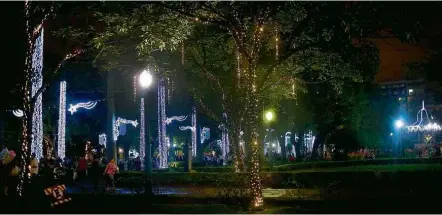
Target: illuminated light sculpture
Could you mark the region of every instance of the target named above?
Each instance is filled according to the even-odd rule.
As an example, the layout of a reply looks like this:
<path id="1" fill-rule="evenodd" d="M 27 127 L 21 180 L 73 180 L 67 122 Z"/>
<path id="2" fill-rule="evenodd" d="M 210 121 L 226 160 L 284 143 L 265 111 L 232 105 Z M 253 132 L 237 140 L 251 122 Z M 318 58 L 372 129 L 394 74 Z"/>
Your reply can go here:
<path id="1" fill-rule="evenodd" d="M 99 135 L 99 145 L 104 146 L 106 149 L 107 137 L 105 133 L 103 133 Z"/>
<path id="2" fill-rule="evenodd" d="M 210 138 L 210 128 L 204 127 L 201 129 L 200 136 L 200 140 L 201 144 L 203 144 L 205 140 L 211 139 Z"/>
<path id="3" fill-rule="evenodd" d="M 191 136 L 192 146 L 192 156 L 195 157 L 196 157 L 197 147 L 196 138 L 197 140 L 196 119 L 196 109 L 194 106 L 192 109 L 192 126 L 180 126 L 179 129 L 183 131 L 186 130 L 191 130 L 192 134 Z"/>
<path id="4" fill-rule="evenodd" d="M 285 135 L 285 147 L 287 147 L 291 140 L 291 132 L 286 132 Z M 293 156 L 296 157 L 296 153 L 295 146 L 293 143 L 292 147 L 292 149 L 290 153 L 291 154 L 295 155 Z M 295 138 L 296 140 L 296 137 Z"/>
<path id="5" fill-rule="evenodd" d="M 24 112 L 23 111 L 19 109 L 14 109 L 16 110 L 12 110 L 13 115 L 19 118 L 20 118 L 24 116 Z"/>
<path id="6" fill-rule="evenodd" d="M 219 142 L 223 159 L 223 165 L 225 165 L 227 164 L 227 160 L 229 152 L 229 139 L 227 129 L 225 125 L 223 124 L 222 124 L 218 127 L 221 131 L 221 139 Z"/>
<path id="7" fill-rule="evenodd" d="M 138 153 L 135 149 L 130 149 L 129 152 L 129 157 L 132 158 L 136 158 L 142 154 Z"/>
<path id="8" fill-rule="evenodd" d="M 32 134 L 31 153 L 35 153 L 37 159 L 43 158 L 43 130 L 42 107 L 42 94 L 39 94 L 36 101 L 34 108 L 32 124 Z M 32 85 L 31 96 L 34 97 L 39 89 L 43 86 L 43 77 L 42 73 L 43 65 L 43 49 L 44 29 L 41 27 L 41 31 L 34 44 L 34 49 L 32 55 Z"/>
<path id="9" fill-rule="evenodd" d="M 65 155 L 65 138 L 66 118 L 66 81 L 61 81 L 60 84 L 59 106 L 59 112 L 58 127 L 57 150 L 57 154 L 59 158 L 64 159 Z"/>
<path id="10" fill-rule="evenodd" d="M 422 107 L 420 111 L 418 111 L 417 116 L 417 121 L 412 124 L 413 125 L 407 126 L 406 127 L 407 131 L 410 132 L 428 132 L 441 131 L 442 129 L 442 127 L 438 124 L 430 121 L 429 116 L 428 118 L 428 113 L 425 108 L 424 103 L 424 101 L 422 101 Z M 423 115 L 424 111 L 427 118 L 428 123 L 424 125 L 423 124 Z"/>
<path id="11" fill-rule="evenodd" d="M 140 153 L 141 167 L 144 168 L 145 149 L 146 140 L 145 137 L 145 117 L 144 102 L 144 98 L 141 98 L 140 111 Z"/>
<path id="12" fill-rule="evenodd" d="M 90 102 L 79 103 L 74 105 L 70 104 L 70 106 L 68 110 L 69 111 L 71 112 L 71 115 L 76 112 L 78 108 L 80 108 L 91 109 L 95 107 L 97 103 L 97 101 L 88 101 Z"/>
<path id="13" fill-rule="evenodd" d="M 315 139 L 315 135 L 314 137 L 312 131 L 307 132 L 309 133 L 304 134 L 304 140 L 305 154 L 311 154 L 313 147 L 313 146 Z"/>
<path id="14" fill-rule="evenodd" d="M 116 121 L 115 120 L 114 129 L 114 141 L 117 141 L 120 134 L 119 130 L 120 124 L 130 124 L 134 127 L 137 127 L 138 123 L 137 120 L 133 121 L 134 120 L 128 120 L 118 117 Z"/>
<path id="15" fill-rule="evenodd" d="M 175 120 L 176 121 L 183 121 L 187 119 L 187 116 L 174 116 L 166 119 L 166 123 L 168 126 L 171 122 Z"/>
<path id="16" fill-rule="evenodd" d="M 159 168 L 162 169 L 168 168 L 168 160 L 167 149 L 168 151 L 166 140 L 166 118 L 167 120 L 165 109 L 165 83 L 164 78 L 159 79 L 158 90 L 158 127 L 159 149 L 159 153 L 160 157 Z"/>

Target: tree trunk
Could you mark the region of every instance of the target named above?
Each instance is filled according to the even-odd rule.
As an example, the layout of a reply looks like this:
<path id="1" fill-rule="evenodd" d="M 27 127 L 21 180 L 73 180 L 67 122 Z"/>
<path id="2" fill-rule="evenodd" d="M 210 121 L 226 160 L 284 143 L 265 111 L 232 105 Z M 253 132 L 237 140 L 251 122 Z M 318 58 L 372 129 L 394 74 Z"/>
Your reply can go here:
<path id="1" fill-rule="evenodd" d="M 108 160 L 115 159 L 116 161 L 117 157 L 116 142 L 114 139 L 114 134 L 115 116 L 115 100 L 113 91 L 114 83 L 114 73 L 113 71 L 109 71 L 108 73 L 107 71 L 107 91 L 106 95 L 107 101 L 107 141 L 106 145 L 107 145 L 106 156 Z"/>
<path id="2" fill-rule="evenodd" d="M 234 164 L 235 172 L 243 172 L 245 171 L 245 167 L 243 157 L 241 151 L 240 141 L 239 134 L 239 127 L 236 123 L 232 123 L 235 124 L 228 129 L 229 138 L 229 142 L 230 154 L 233 155 L 233 160 Z"/>
<path id="3" fill-rule="evenodd" d="M 192 157 L 193 159 L 192 152 L 192 145 L 191 141 L 187 141 L 186 143 L 187 149 L 187 154 L 186 152 L 187 158 L 186 156 L 187 160 L 187 165 L 186 172 L 191 172 L 192 170 Z"/>
<path id="4" fill-rule="evenodd" d="M 279 141 L 279 144 L 281 148 L 281 156 L 285 162 L 286 160 L 287 162 L 287 152 L 285 144 L 285 134 L 282 135 L 278 137 Z"/>

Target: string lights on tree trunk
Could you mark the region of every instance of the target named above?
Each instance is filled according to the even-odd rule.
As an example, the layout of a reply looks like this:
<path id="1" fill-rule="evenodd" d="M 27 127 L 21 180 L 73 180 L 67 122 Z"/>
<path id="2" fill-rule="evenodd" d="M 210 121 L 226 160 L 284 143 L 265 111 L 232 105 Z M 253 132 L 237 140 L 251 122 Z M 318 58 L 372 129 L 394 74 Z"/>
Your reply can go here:
<path id="1" fill-rule="evenodd" d="M 33 133 L 31 145 L 31 152 L 36 154 L 36 158 L 39 159 L 43 157 L 43 130 L 42 107 L 42 94 L 36 95 L 38 90 L 42 87 L 43 83 L 43 77 L 42 73 L 43 65 L 43 42 L 44 32 L 42 27 L 40 33 L 36 40 L 33 48 L 32 61 L 32 94 L 31 92 L 32 97 L 38 96 L 37 97 L 34 107 L 32 125 L 32 133 Z"/>
<path id="2" fill-rule="evenodd" d="M 164 78 L 160 78 L 158 86 L 158 128 L 159 148 L 159 152 L 160 158 L 159 167 L 160 169 L 164 169 L 168 167 L 168 156 L 167 154 L 168 150 L 166 142 L 166 119 L 165 105 L 166 101 L 165 94 L 165 82 Z"/>
<path id="3" fill-rule="evenodd" d="M 140 111 L 140 153 L 139 153 L 141 161 L 141 166 L 144 167 L 145 151 L 145 146 L 146 142 L 145 137 L 145 117 L 144 102 L 144 98 L 141 98 Z"/>
<path id="4" fill-rule="evenodd" d="M 64 159 L 65 155 L 65 136 L 66 116 L 66 81 L 61 81 L 60 84 L 59 108 L 58 131 L 57 146 L 57 154 L 59 158 Z"/>
<path id="5" fill-rule="evenodd" d="M 196 157 L 197 151 L 197 129 L 196 113 L 196 109 L 194 106 L 192 109 L 191 126 L 180 126 L 179 129 L 183 131 L 186 130 L 191 130 L 192 153 L 192 157 Z"/>

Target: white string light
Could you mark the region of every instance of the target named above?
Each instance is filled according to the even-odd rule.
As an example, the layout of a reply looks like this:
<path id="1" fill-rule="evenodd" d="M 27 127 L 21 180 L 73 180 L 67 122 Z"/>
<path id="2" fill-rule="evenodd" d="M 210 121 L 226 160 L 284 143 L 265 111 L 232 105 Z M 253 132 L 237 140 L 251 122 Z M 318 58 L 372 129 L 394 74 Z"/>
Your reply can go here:
<path id="1" fill-rule="evenodd" d="M 79 103 L 74 105 L 70 104 L 70 106 L 68 110 L 70 113 L 71 111 L 71 115 L 76 112 L 78 108 L 84 108 L 89 110 L 90 109 L 94 108 L 96 106 L 97 102 L 98 101 L 88 101 L 90 102 Z"/>
<path id="2" fill-rule="evenodd" d="M 223 124 L 218 127 L 220 128 L 222 133 L 221 134 L 221 140 L 220 144 L 222 152 L 223 161 L 223 165 L 225 165 L 227 164 L 227 160 L 229 152 L 229 141 L 227 129 L 225 125 Z"/>
<path id="3" fill-rule="evenodd" d="M 59 158 L 64 159 L 65 155 L 65 136 L 66 116 L 66 81 L 61 81 L 60 84 L 59 106 L 59 110 L 58 129 L 58 140 L 57 138 L 58 146 L 58 153 L 57 153 Z"/>
<path id="4" fill-rule="evenodd" d="M 32 124 L 32 134 L 33 132 L 31 147 L 31 153 L 35 153 L 37 159 L 43 158 L 43 130 L 42 107 L 42 96 L 40 93 L 37 98 L 35 103 Z M 43 65 L 43 48 L 44 30 L 42 27 L 40 33 L 35 42 L 32 57 L 32 87 L 31 94 L 33 98 L 39 89 L 43 86 L 43 77 L 42 73 Z"/>
<path id="5" fill-rule="evenodd" d="M 315 139 L 315 135 L 314 137 L 312 131 L 307 132 L 309 133 L 304 134 L 304 142 L 305 150 L 305 154 L 311 154 L 312 152 L 313 146 Z"/>
<path id="6" fill-rule="evenodd" d="M 25 5 L 24 10 L 28 44 L 27 51 L 25 59 L 25 64 L 24 77 L 25 79 L 23 89 L 24 95 L 23 102 L 24 110 L 29 113 L 31 110 L 31 97 L 30 93 L 32 85 L 31 82 L 32 82 L 31 77 L 32 72 L 30 69 L 31 62 L 32 48 L 33 38 L 30 31 L 30 2 L 27 0 L 25 0 Z M 19 176 L 19 183 L 17 183 L 17 190 L 18 196 L 23 196 L 23 191 L 24 185 L 29 178 L 30 180 L 30 168 L 28 168 L 28 164 L 30 156 L 29 151 L 29 137 L 28 133 L 29 126 L 33 126 L 28 121 L 29 115 L 23 115 L 24 119 L 22 121 L 22 132 L 21 157 L 20 161 L 21 169 Z"/>
<path id="7" fill-rule="evenodd" d="M 167 155 L 166 134 L 166 126 L 165 99 L 165 82 L 163 78 L 161 78 L 158 85 L 158 128 L 159 146 L 160 162 L 159 167 L 160 169 L 164 169 L 168 167 Z"/>
<path id="8" fill-rule="evenodd" d="M 201 144 L 203 144 L 205 140 L 211 139 L 210 138 L 210 128 L 204 127 L 201 129 L 200 136 L 200 140 Z"/>
<path id="9" fill-rule="evenodd" d="M 144 102 L 144 98 L 141 98 L 140 111 L 140 153 L 141 165 L 143 169 L 144 167 L 145 149 L 145 142 L 146 144 L 145 135 L 145 117 Z"/>
<path id="10" fill-rule="evenodd" d="M 114 141 L 117 141 L 118 139 L 119 133 L 120 135 L 119 130 L 120 123 L 121 124 L 130 124 L 134 127 L 137 127 L 138 123 L 137 120 L 133 121 L 134 120 L 129 120 L 118 117 L 116 121 L 115 120 L 114 129 Z"/>
<path id="11" fill-rule="evenodd" d="M 196 109 L 194 106 L 192 109 L 192 126 L 180 126 L 179 129 L 183 131 L 186 130 L 191 130 L 192 134 L 191 132 L 192 150 L 192 156 L 195 157 L 196 157 L 197 147 L 196 141 L 197 137 L 196 126 Z"/>
<path id="12" fill-rule="evenodd" d="M 104 146 L 106 148 L 107 141 L 107 137 L 105 133 L 103 133 L 99 135 L 99 145 Z"/>
<path id="13" fill-rule="evenodd" d="M 136 157 L 140 156 L 141 150 L 139 154 L 136 150 L 137 149 L 133 149 L 133 148 L 129 150 L 129 157 L 132 158 L 138 158 Z"/>
<path id="14" fill-rule="evenodd" d="M 16 110 L 12 110 L 13 115 L 19 118 L 20 118 L 24 116 L 24 112 L 23 111 L 19 109 L 14 109 Z"/>
<path id="15" fill-rule="evenodd" d="M 417 120 L 412 125 L 408 126 L 406 126 L 408 132 L 421 132 L 432 131 L 430 132 L 437 131 L 441 131 L 442 129 L 442 128 L 439 124 L 435 123 L 432 123 L 430 119 L 429 118 L 428 113 L 425 108 L 424 103 L 424 101 L 422 101 L 422 107 L 420 111 L 418 111 L 417 116 Z M 428 123 L 424 125 L 422 125 L 423 119 L 423 115 L 424 111 L 427 118 Z"/>
<path id="16" fill-rule="evenodd" d="M 169 119 L 169 116 L 166 120 L 166 124 L 169 125 L 171 123 L 173 122 L 171 121 L 181 121 L 179 122 L 186 120 L 187 118 L 187 116 L 174 116 L 170 117 Z"/>
<path id="17" fill-rule="evenodd" d="M 291 134 L 293 133 L 289 132 L 286 132 L 285 135 L 285 145 L 286 149 L 291 140 Z M 292 144 L 292 146 L 290 154 L 293 154 L 295 158 L 296 156 L 296 152 L 294 144 Z"/>

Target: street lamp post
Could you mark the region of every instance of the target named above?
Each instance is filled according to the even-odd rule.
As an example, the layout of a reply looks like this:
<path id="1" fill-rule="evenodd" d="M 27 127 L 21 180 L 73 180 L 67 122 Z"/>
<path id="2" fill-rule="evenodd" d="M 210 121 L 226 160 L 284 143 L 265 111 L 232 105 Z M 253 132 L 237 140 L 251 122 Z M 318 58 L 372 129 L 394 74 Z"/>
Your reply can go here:
<path id="1" fill-rule="evenodd" d="M 397 144 L 396 148 L 397 150 L 396 155 L 400 155 L 402 153 L 400 152 L 399 151 L 400 147 L 399 146 L 401 143 L 401 128 L 404 126 L 405 122 L 404 124 L 403 120 L 399 119 L 395 121 L 395 125 L 397 132 L 398 135 L 397 140 Z"/>
<path id="2" fill-rule="evenodd" d="M 265 120 L 267 123 L 267 129 L 268 135 L 267 133 L 269 144 L 269 146 L 267 151 L 268 153 L 269 163 L 269 167 L 272 168 L 273 166 L 272 158 L 273 152 L 273 148 L 271 142 L 271 132 L 270 123 L 274 118 L 274 113 L 271 111 L 267 111 L 265 114 Z M 265 139 L 264 141 L 264 148 L 265 146 Z"/>
<path id="3" fill-rule="evenodd" d="M 146 167 L 149 178 L 152 174 L 152 164 L 151 151 L 152 145 L 148 135 L 149 131 L 148 130 L 148 123 L 145 119 L 141 119 L 145 121 L 144 126 L 144 132 L 145 146 L 145 161 L 147 168 Z M 143 70 L 141 74 L 139 76 L 139 83 L 142 88 L 147 89 L 144 93 L 144 97 L 147 97 L 147 90 L 153 82 L 153 78 L 149 71 Z M 143 99 L 146 101 L 140 105 L 144 105 L 144 112 L 147 113 L 146 109 L 148 105 L 145 105 L 147 99 Z M 146 114 L 140 114 L 145 117 L 146 119 Z"/>

